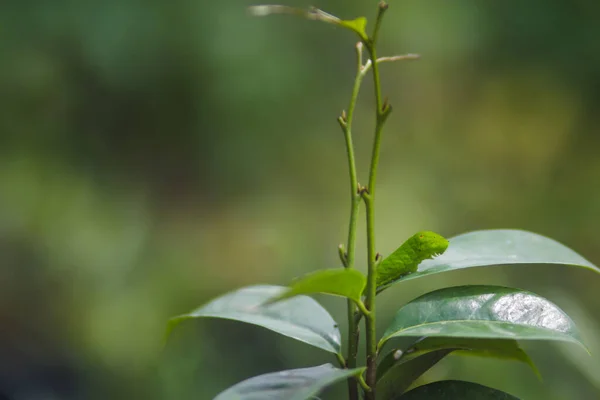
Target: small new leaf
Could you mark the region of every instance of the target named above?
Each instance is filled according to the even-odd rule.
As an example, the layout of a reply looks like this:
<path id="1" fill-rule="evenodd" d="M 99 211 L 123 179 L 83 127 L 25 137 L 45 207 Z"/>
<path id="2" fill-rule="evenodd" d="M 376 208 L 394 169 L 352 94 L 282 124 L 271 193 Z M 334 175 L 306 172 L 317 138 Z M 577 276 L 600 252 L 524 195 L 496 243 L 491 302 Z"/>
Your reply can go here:
<path id="1" fill-rule="evenodd" d="M 308 274 L 294 281 L 287 290 L 273 298 L 268 300 L 266 304 L 270 304 L 299 295 L 305 295 L 319 293 L 341 296 L 348 298 L 356 302 L 360 302 L 362 293 L 366 285 L 366 277 L 360 272 L 354 269 L 327 269 Z"/>
<path id="2" fill-rule="evenodd" d="M 343 27 L 354 32 L 364 41 L 368 41 L 368 37 L 366 30 L 367 19 L 364 17 L 359 17 L 353 20 L 343 20 L 335 16 L 325 12 L 317 8 L 312 7 L 308 10 L 301 9 L 282 5 L 256 5 L 248 8 L 250 14 L 256 16 L 266 16 L 274 14 L 286 14 L 299 16 L 311 20 L 316 20 Z"/>
<path id="3" fill-rule="evenodd" d="M 367 19 L 364 17 L 360 17 L 353 20 L 341 20 L 340 25 L 349 29 L 357 33 L 362 40 L 367 40 L 368 36 L 366 32 Z"/>

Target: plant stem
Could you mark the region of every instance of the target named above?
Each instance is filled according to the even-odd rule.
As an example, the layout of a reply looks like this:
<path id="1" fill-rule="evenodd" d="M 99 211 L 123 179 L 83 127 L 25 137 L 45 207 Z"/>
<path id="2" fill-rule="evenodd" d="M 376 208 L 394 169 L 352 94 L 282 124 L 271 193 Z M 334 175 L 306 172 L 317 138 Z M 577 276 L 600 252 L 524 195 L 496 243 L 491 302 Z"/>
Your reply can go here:
<path id="1" fill-rule="evenodd" d="M 356 378 L 362 389 L 366 392 L 370 391 L 371 389 L 366 383 L 363 378 L 362 375 L 360 375 Z"/>
<path id="2" fill-rule="evenodd" d="M 345 268 L 353 268 L 354 264 L 356 233 L 357 220 L 361 198 L 358 189 L 358 184 L 352 136 L 352 123 L 356 104 L 362 80 L 365 76 L 362 72 L 362 43 L 360 42 L 356 45 L 357 61 L 357 72 L 347 113 L 344 113 L 339 119 L 340 125 L 344 133 L 348 162 L 350 179 L 351 208 L 347 244 L 347 249 L 342 258 Z M 352 300 L 348 299 L 347 306 L 349 336 L 348 341 L 348 349 L 346 363 L 347 368 L 355 368 L 358 350 L 359 334 L 359 325 L 356 321 L 355 314 L 357 313 L 356 306 Z M 358 388 L 356 379 L 349 379 L 348 384 L 349 396 L 350 400 L 358 400 Z"/>
<path id="3" fill-rule="evenodd" d="M 365 315 L 366 333 L 366 340 L 367 366 L 366 379 L 367 385 L 371 387 L 372 391 L 366 394 L 368 399 L 374 399 L 375 397 L 377 344 L 375 322 L 376 269 L 376 260 L 374 230 L 374 216 L 373 197 L 365 194 L 364 198 L 366 207 L 367 221 L 368 269 L 368 274 L 365 306 L 369 310 L 369 314 Z"/>
<path id="4" fill-rule="evenodd" d="M 366 210 L 367 236 L 368 270 L 368 275 L 366 293 L 366 307 L 370 313 L 365 315 L 366 327 L 366 344 L 367 362 L 366 383 L 372 390 L 365 393 L 367 400 L 375 400 L 376 388 L 377 349 L 375 308 L 376 286 L 376 274 L 377 260 L 375 236 L 375 216 L 374 207 L 376 180 L 381 141 L 381 133 L 387 116 L 391 110 L 389 106 L 382 103 L 381 88 L 376 49 L 377 41 L 383 16 L 388 7 L 385 1 L 380 1 L 376 22 L 372 36 L 365 44 L 369 53 L 373 71 L 373 75 L 376 105 L 376 123 L 368 185 L 362 196 L 365 202 Z"/>
<path id="5" fill-rule="evenodd" d="M 359 307 L 358 308 L 363 315 L 368 316 L 370 313 L 366 308 L 363 302 L 361 301 L 359 301 L 355 304 Z"/>

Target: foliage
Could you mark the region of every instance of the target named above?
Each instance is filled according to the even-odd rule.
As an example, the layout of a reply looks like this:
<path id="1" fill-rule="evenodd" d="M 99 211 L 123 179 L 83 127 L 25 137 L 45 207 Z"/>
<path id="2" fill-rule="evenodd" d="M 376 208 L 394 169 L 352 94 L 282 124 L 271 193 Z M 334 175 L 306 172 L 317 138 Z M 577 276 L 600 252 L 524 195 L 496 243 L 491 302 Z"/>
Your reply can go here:
<path id="1" fill-rule="evenodd" d="M 528 364 L 537 376 L 538 370 L 518 342 L 528 340 L 561 341 L 585 345 L 573 320 L 559 307 L 543 297 L 525 290 L 491 285 L 467 285 L 448 287 L 427 293 L 401 306 L 383 334 L 378 338 L 376 331 L 376 297 L 390 287 L 403 282 L 466 268 L 518 264 L 561 264 L 600 272 L 598 268 L 572 250 L 553 240 L 537 234 L 520 230 L 480 230 L 446 239 L 437 233 L 427 231 L 417 232 L 386 258 L 376 252 L 375 229 L 375 205 L 376 183 L 383 128 L 392 111 L 390 103 L 383 99 L 379 69 L 381 63 L 417 59 L 413 54 L 379 58 L 377 54 L 379 31 L 389 4 L 381 1 L 372 32 L 368 35 L 366 17 L 345 21 L 315 8 L 306 11 L 284 6 L 255 6 L 250 8 L 252 15 L 291 14 L 345 28 L 358 35 L 356 79 L 348 107 L 338 118 L 345 140 L 349 166 L 351 211 L 347 243 L 338 248 L 343 268 L 317 271 L 294 281 L 287 288 L 267 285 L 245 287 L 224 295 L 191 312 L 171 319 L 167 333 L 184 320 L 195 318 L 223 318 L 258 325 L 334 354 L 341 368 L 328 365 L 271 373 L 248 379 L 224 391 L 215 398 L 220 400 L 269 398 L 302 400 L 312 398 L 334 383 L 347 378 L 349 399 L 356 400 L 361 396 L 368 400 L 437 398 L 442 399 L 511 399 L 516 397 L 492 388 L 464 381 L 439 381 L 411 389 L 422 375 L 449 354 L 471 354 L 485 357 L 510 359 Z M 353 116 L 361 83 L 368 72 L 373 72 L 375 128 L 368 183 L 364 186 L 358 182 L 352 135 Z M 349 336 L 346 341 L 347 351 L 343 354 L 339 326 L 327 311 L 307 295 L 318 293 L 347 297 Z M 356 226 L 361 203 L 366 207 L 367 277 L 355 269 Z M 364 318 L 366 365 L 357 368 L 357 351 L 360 340 L 359 325 Z M 409 346 L 384 352 L 385 345 L 402 336 L 410 341 Z M 367 61 L 363 61 L 363 48 L 369 53 Z"/>

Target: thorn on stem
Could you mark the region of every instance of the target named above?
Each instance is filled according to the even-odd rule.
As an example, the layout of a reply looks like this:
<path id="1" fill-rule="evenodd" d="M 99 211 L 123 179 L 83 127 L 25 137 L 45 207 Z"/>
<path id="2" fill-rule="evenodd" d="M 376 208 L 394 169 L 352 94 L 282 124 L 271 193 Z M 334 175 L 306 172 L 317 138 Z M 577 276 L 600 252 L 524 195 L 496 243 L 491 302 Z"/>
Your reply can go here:
<path id="1" fill-rule="evenodd" d="M 380 253 L 376 253 L 375 258 L 375 260 L 376 262 L 381 260 L 382 257 Z"/>

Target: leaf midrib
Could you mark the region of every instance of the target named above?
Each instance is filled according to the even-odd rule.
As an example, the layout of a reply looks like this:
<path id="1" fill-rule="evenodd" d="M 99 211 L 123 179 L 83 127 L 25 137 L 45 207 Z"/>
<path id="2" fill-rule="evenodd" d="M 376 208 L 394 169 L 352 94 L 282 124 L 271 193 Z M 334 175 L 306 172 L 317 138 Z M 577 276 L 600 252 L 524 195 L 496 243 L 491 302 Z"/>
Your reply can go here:
<path id="1" fill-rule="evenodd" d="M 568 341 L 577 343 L 585 347 L 581 341 L 566 333 L 543 327 L 534 326 L 523 324 L 512 323 L 504 321 L 469 320 L 462 320 L 440 321 L 423 323 L 399 330 L 394 332 L 395 333 L 382 338 L 381 342 L 385 343 L 386 342 L 393 337 L 400 336 L 396 333 L 406 332 L 418 328 L 439 324 L 450 325 L 461 323 L 475 324 L 476 323 L 484 323 L 496 325 L 518 326 L 555 333 L 568 339 Z M 509 337 L 487 336 L 476 336 L 483 338 L 503 339 L 510 340 L 515 338 Z M 446 336 L 453 337 L 456 335 L 427 335 L 433 337 L 442 337 Z M 465 337 L 472 337 L 470 336 L 462 336 Z M 460 335 L 456 337 L 461 337 Z"/>

